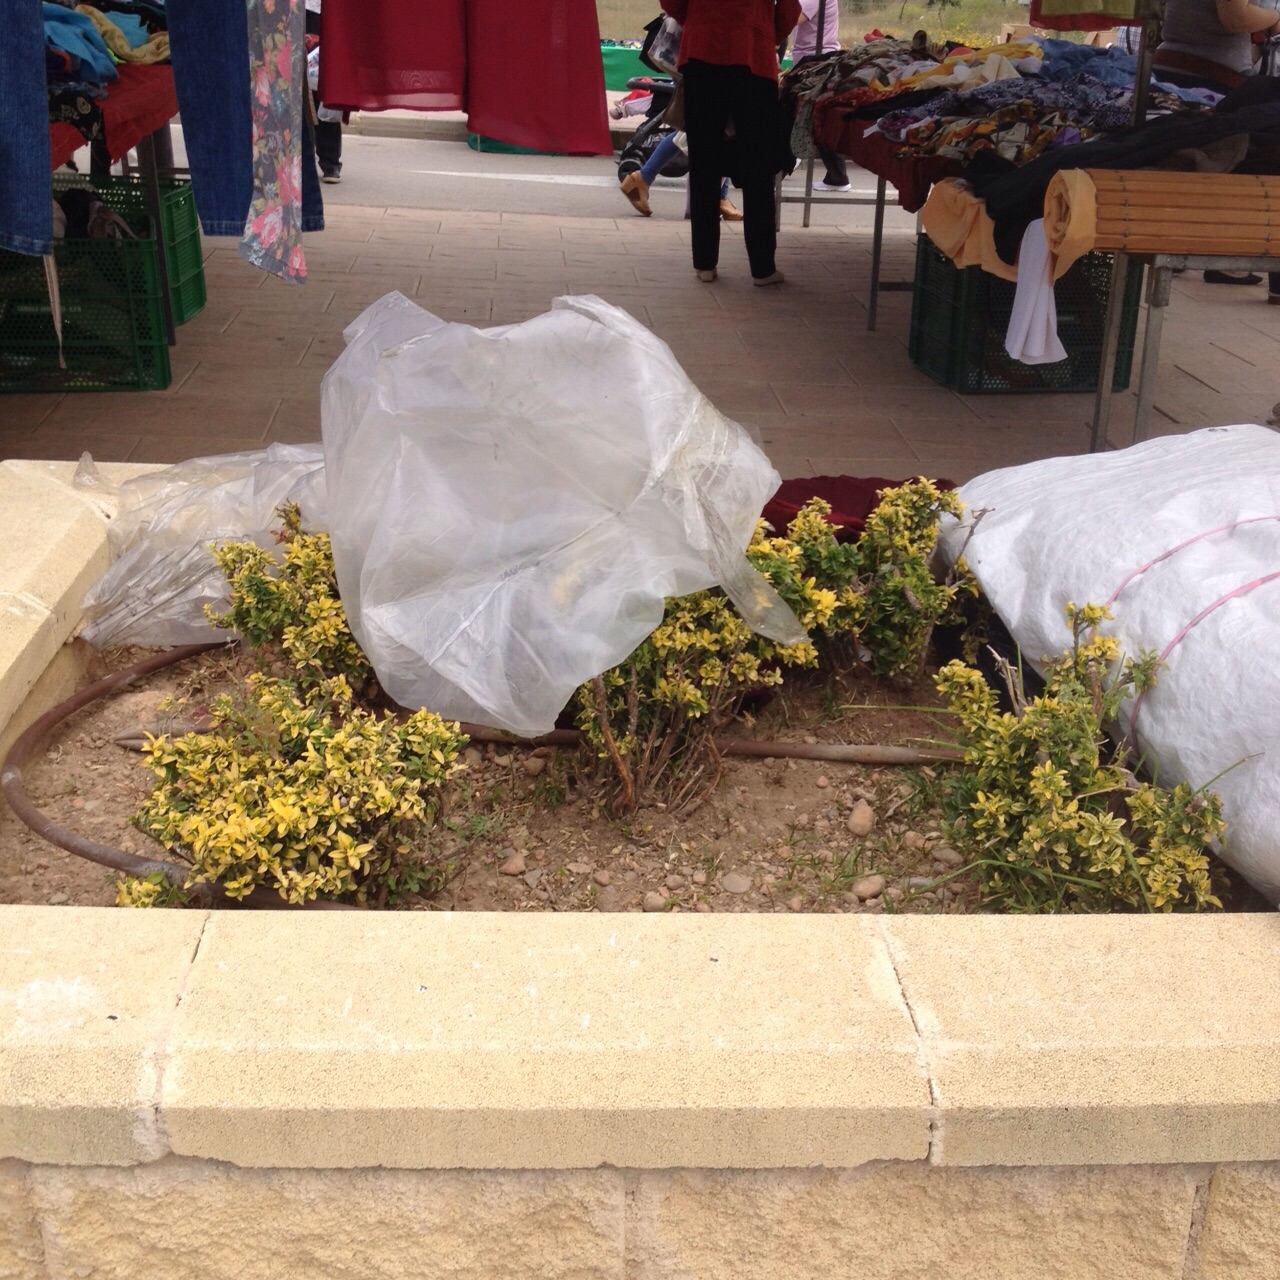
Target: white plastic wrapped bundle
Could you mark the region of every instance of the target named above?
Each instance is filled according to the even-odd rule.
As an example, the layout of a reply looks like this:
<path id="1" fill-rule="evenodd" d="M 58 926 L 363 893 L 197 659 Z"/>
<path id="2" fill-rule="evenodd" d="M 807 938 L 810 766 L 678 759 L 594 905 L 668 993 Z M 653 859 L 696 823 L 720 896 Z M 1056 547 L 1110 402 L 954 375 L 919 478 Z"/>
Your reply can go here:
<path id="1" fill-rule="evenodd" d="M 780 483 L 777 472 L 741 427 L 722 416 L 689 380 L 666 345 L 626 313 L 591 296 L 557 299 L 551 311 L 522 324 L 484 330 L 445 322 L 392 293 L 373 305 L 346 330 L 348 347 L 324 379 L 322 413 L 331 532 L 341 594 L 352 628 L 386 689 L 398 702 L 528 735 L 549 730 L 579 684 L 625 659 L 661 620 L 665 598 L 720 584 L 755 629 L 786 644 L 806 635 L 794 615 L 743 555 L 763 505 Z"/>
<path id="2" fill-rule="evenodd" d="M 1066 602 L 1108 604 L 1115 617 L 1103 629 L 1119 638 L 1128 654 L 1153 649 L 1165 659 L 1156 687 L 1137 704 L 1126 703 L 1120 728 L 1130 727 L 1162 783 L 1212 784 L 1222 797 L 1228 825 L 1222 855 L 1274 903 L 1280 903 L 1280 435 L 1262 426 L 1240 425 L 1157 439 L 1119 452 L 1052 459 L 980 475 L 959 491 L 969 510 L 962 525 L 951 521 L 943 536 L 943 551 L 953 558 L 963 545 L 974 511 L 986 510 L 964 554 L 997 612 L 1034 666 L 1070 647 Z"/>

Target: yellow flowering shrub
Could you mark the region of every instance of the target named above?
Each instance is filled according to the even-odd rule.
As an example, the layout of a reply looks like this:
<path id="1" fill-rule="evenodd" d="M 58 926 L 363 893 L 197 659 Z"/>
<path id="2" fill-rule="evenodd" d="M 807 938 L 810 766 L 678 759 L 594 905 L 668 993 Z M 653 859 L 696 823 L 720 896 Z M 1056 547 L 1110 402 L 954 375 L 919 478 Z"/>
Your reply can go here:
<path id="1" fill-rule="evenodd" d="M 215 881 L 230 898 L 241 898 L 263 885 L 294 904 L 319 897 L 360 903 L 439 888 L 449 869 L 432 858 L 425 839 L 439 812 L 442 789 L 466 740 L 455 725 L 422 710 L 401 720 L 358 709 L 344 676 L 323 680 L 304 693 L 293 683 L 255 674 L 249 678 L 247 698 L 216 698 L 211 705 L 211 732 L 151 739 L 145 758 L 157 781 L 136 822 L 192 868 L 186 888 Z M 116 899 L 120 905 L 150 906 L 163 902 L 163 887 L 151 881 L 125 880 Z"/>
<path id="2" fill-rule="evenodd" d="M 819 498 L 810 500 L 779 537 L 761 520 L 746 553 L 810 632 L 813 639 L 787 648 L 754 634 L 720 591 L 703 591 L 668 601 L 663 623 L 620 665 L 578 689 L 576 720 L 601 763 L 611 808 L 621 814 L 648 797 L 678 806 L 704 794 L 719 776 L 713 737 L 734 714 L 744 694 L 783 683 L 785 668 L 818 667 L 820 655 L 849 654 L 881 675 L 918 669 L 933 626 L 949 614 L 961 585 L 935 582 L 929 566 L 942 511 L 960 512 L 960 500 L 921 479 L 885 492 L 857 543 L 840 543 L 826 518 L 831 507 Z"/>
<path id="3" fill-rule="evenodd" d="M 372 676 L 372 669 L 351 632 L 339 596 L 329 536 L 302 531 L 300 510 L 295 504 L 286 504 L 279 511 L 283 526 L 277 537 L 284 550 L 279 557 L 250 541 L 229 543 L 213 547 L 213 554 L 231 589 L 231 606 L 225 614 L 205 610 L 216 626 L 238 632 L 254 648 L 278 648 L 296 670 L 298 680 L 306 686 L 341 674 L 358 687 Z"/>
<path id="4" fill-rule="evenodd" d="M 959 721 L 966 767 L 948 774 L 949 806 L 956 823 L 952 836 L 973 857 L 989 903 L 1011 911 L 1203 910 L 1222 907 L 1214 892 L 1206 848 L 1225 828 L 1217 795 L 1193 791 L 1183 783 L 1170 789 L 1138 781 L 1108 747 L 1104 726 L 1114 721 L 1126 695 L 1152 686 L 1156 665 L 1152 657 L 1122 661 L 1118 641 L 1096 630 L 1110 614 L 1099 606 L 1067 606 L 1075 637 L 1072 650 L 1048 668 L 1045 689 L 1038 697 L 1025 698 L 1016 671 L 1006 670 L 1015 710 L 1003 713 L 982 674 L 956 661 L 939 672 L 936 683 Z"/>

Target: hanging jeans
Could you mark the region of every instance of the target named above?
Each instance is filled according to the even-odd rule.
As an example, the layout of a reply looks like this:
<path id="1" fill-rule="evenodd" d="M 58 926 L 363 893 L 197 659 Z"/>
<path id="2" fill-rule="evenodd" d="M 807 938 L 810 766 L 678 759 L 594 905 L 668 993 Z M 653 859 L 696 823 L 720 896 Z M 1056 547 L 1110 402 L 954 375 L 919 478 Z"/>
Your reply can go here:
<path id="1" fill-rule="evenodd" d="M 778 104 L 777 82 L 755 75 L 745 66 L 722 66 L 691 59 L 683 65 L 686 131 L 689 139 L 691 226 L 693 264 L 696 270 L 711 270 L 718 266 L 720 234 L 719 195 L 722 175 L 729 171 L 739 178 L 743 193 L 744 236 L 752 277 L 761 279 L 775 272 L 776 230 L 775 226 L 773 140 Z M 734 128 L 737 163 L 730 163 L 724 133 L 731 122 Z"/>
<path id="2" fill-rule="evenodd" d="M 0 148 L 0 247 L 40 256 L 52 252 L 52 230 L 48 98 L 45 77 L 45 44 L 42 7 L 32 1 L 12 7 L 0 47 Z"/>
<path id="3" fill-rule="evenodd" d="M 243 236 L 254 191 L 254 160 L 248 25 L 246 0 L 169 0 L 167 7 L 171 52 L 193 193 L 205 236 Z M 302 142 L 301 185 L 301 230 L 307 232 L 324 230 L 323 207 L 314 154 L 314 141 L 307 127 Z"/>

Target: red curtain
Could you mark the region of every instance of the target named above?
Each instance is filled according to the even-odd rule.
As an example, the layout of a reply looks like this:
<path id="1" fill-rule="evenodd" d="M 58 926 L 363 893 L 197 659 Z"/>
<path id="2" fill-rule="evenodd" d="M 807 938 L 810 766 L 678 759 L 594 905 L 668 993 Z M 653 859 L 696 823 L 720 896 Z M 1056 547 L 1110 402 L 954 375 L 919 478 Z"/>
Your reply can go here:
<path id="1" fill-rule="evenodd" d="M 466 110 L 471 131 L 500 141 L 545 152 L 599 155 L 612 154 L 595 0 L 371 0 L 327 0 L 322 11 L 321 99 L 331 107 L 356 110 L 412 109 L 425 111 Z"/>
<path id="2" fill-rule="evenodd" d="M 321 99 L 329 106 L 340 109 L 376 111 L 394 109 L 429 111 L 455 111 L 465 108 L 466 52 L 466 0 L 328 0 L 321 9 Z"/>
<path id="3" fill-rule="evenodd" d="M 467 0 L 468 32 L 468 124 L 473 132 L 508 143 L 542 151 L 589 155 L 612 155 L 595 0 Z"/>

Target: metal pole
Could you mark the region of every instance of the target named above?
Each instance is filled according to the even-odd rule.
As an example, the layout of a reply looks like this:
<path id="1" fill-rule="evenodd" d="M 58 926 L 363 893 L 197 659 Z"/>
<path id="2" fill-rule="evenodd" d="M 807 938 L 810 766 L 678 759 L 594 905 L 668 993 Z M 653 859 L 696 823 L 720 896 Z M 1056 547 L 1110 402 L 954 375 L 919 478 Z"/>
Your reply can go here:
<path id="1" fill-rule="evenodd" d="M 1104 323 L 1090 452 L 1098 452 L 1107 448 L 1114 375 L 1117 358 L 1119 333 L 1127 284 L 1129 260 L 1127 254 L 1117 251 L 1113 256 L 1110 290 Z"/>
<path id="2" fill-rule="evenodd" d="M 146 202 L 152 222 L 157 248 L 158 279 L 161 296 L 162 314 L 164 318 L 168 345 L 176 346 L 176 335 L 171 302 L 166 243 L 157 170 L 155 142 L 152 135 L 148 135 L 139 142 L 137 149 Z"/>
<path id="3" fill-rule="evenodd" d="M 1133 436 L 1133 443 L 1146 440 L 1157 379 L 1163 320 L 1171 295 L 1172 269 L 1165 255 L 1156 255 L 1152 262 L 1148 285 L 1147 312 Z"/>
<path id="4" fill-rule="evenodd" d="M 814 159 L 809 157 L 806 168 L 803 221 L 803 227 L 807 229 L 811 226 L 811 214 L 813 191 Z M 818 0 L 817 25 L 815 55 L 820 58 L 824 54 L 825 32 L 826 0 Z"/>
<path id="5" fill-rule="evenodd" d="M 877 191 L 874 222 L 870 292 L 868 307 L 868 331 L 874 331 L 877 323 L 878 299 L 880 288 L 880 279 L 884 215 L 886 196 L 886 179 L 882 176 L 877 179 Z"/>

